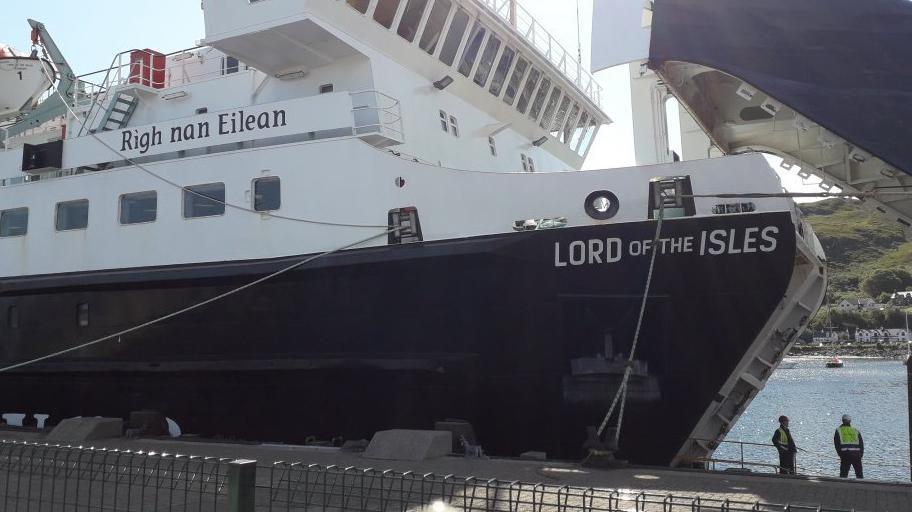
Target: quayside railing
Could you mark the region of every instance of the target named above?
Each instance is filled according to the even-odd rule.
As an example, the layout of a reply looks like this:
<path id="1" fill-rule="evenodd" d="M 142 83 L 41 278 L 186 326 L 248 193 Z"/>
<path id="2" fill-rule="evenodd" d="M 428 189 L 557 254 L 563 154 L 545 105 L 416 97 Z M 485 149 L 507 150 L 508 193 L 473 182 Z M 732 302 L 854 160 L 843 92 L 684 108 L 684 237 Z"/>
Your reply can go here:
<path id="1" fill-rule="evenodd" d="M 813 506 L 725 500 L 696 495 L 679 495 L 525 482 L 460 476 L 286 462 L 263 463 L 255 461 L 76 446 L 0 441 L 0 511 L 131 511 L 330 512 L 363 511 L 371 512 L 452 511 L 485 512 L 713 512 L 850 512 Z"/>

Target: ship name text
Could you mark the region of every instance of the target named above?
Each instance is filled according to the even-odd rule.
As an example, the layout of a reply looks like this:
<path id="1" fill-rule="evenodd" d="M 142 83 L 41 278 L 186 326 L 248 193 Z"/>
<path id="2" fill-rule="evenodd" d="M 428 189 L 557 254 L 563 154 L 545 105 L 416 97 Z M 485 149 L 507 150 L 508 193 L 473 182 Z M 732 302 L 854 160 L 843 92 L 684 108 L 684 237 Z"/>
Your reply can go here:
<path id="1" fill-rule="evenodd" d="M 141 131 L 137 129 L 121 131 L 121 152 L 137 150 L 141 154 L 146 154 L 152 148 L 163 144 L 163 137 L 166 133 L 169 137 L 164 140 L 171 144 L 200 139 L 210 138 L 213 132 L 217 135 L 228 135 L 269 129 L 287 126 L 287 115 L 284 109 L 254 113 L 247 113 L 243 110 L 218 114 L 212 121 L 208 120 L 191 122 L 161 129 L 156 124 Z"/>
<path id="2" fill-rule="evenodd" d="M 554 243 L 554 267 L 561 267 L 616 263 L 626 257 L 649 256 L 655 249 L 659 255 L 690 254 L 697 254 L 701 256 L 713 256 L 764 253 L 777 251 L 779 228 L 775 226 L 766 227 L 749 227 L 741 229 L 727 229 L 705 230 L 698 235 L 686 236 L 660 237 L 655 244 L 653 239 L 624 241 L 620 238 L 578 240 L 567 243 L 558 242 Z"/>

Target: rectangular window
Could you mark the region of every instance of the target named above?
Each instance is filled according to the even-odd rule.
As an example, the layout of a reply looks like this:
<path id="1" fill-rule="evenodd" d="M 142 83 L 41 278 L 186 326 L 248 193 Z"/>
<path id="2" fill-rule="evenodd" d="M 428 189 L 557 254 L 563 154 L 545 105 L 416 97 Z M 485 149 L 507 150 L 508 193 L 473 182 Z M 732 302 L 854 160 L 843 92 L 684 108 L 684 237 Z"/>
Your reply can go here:
<path id="1" fill-rule="evenodd" d="M 529 112 L 529 117 L 533 120 L 537 120 L 542 110 L 546 98 L 551 86 L 551 82 L 548 78 L 542 79 L 541 85 L 536 95 Z"/>
<path id="2" fill-rule="evenodd" d="M 355 9 L 365 15 L 370 4 L 370 0 L 347 0 L 348 5 Z"/>
<path id="3" fill-rule="evenodd" d="M 427 5 L 428 0 L 408 0 L 408 2 L 397 30 L 397 32 L 401 37 L 410 42 L 414 41 L 418 28 Z"/>
<path id="4" fill-rule="evenodd" d="M 225 187 L 224 183 L 212 183 L 185 187 L 183 191 L 183 218 L 193 218 L 215 216 L 219 216 L 225 214 Z"/>
<path id="5" fill-rule="evenodd" d="M 563 130 L 571 103 L 569 96 L 565 96 L 562 101 L 555 117 L 551 124 L 551 128 L 550 132 L 553 137 L 557 138 L 561 136 L 563 132 Z"/>
<path id="6" fill-rule="evenodd" d="M 334 85 L 332 84 L 325 84 L 320 86 L 319 91 L 320 94 L 325 94 L 332 93 L 334 90 Z"/>
<path id="7" fill-rule="evenodd" d="M 378 0 L 378 2 L 373 16 L 375 21 L 387 28 L 391 28 L 397 12 L 399 4 L 399 0 Z"/>
<path id="8" fill-rule="evenodd" d="M 598 127 L 598 125 L 595 119 L 590 119 L 589 125 L 585 130 L 581 143 L 578 149 L 577 148 L 577 153 L 581 156 L 585 155 L 594 139 L 595 134 Z"/>
<path id="9" fill-rule="evenodd" d="M 511 77 L 505 93 L 503 101 L 509 105 L 513 104 L 526 73 L 529 67 L 529 63 L 524 58 L 520 57 L 517 62 L 516 66 Z"/>
<path id="10" fill-rule="evenodd" d="M 86 229 L 88 224 L 89 202 L 86 198 L 82 200 L 77 200 L 57 203 L 56 208 L 56 217 L 55 222 L 56 230 L 60 231 Z"/>
<path id="11" fill-rule="evenodd" d="M 497 67 L 495 70 L 489 90 L 489 92 L 495 96 L 499 96 L 503 88 L 507 74 L 517 53 L 510 47 L 505 47 L 504 51 Z"/>
<path id="12" fill-rule="evenodd" d="M 279 210 L 281 205 L 281 186 L 279 177 L 265 177 L 254 180 L 254 209 L 257 211 L 270 211 Z"/>
<path id="13" fill-rule="evenodd" d="M 440 121 L 442 130 L 447 133 L 449 133 L 449 126 L 448 121 L 449 117 L 447 113 L 445 111 L 441 110 L 439 112 Z"/>
<path id="14" fill-rule="evenodd" d="M 569 143 L 572 137 L 580 111 L 581 110 L 579 105 L 575 104 L 574 105 L 570 112 L 560 138 L 562 143 Z"/>
<path id="15" fill-rule="evenodd" d="M 529 157 L 528 158 L 528 171 L 531 172 L 535 172 L 535 164 L 533 158 Z"/>
<path id="16" fill-rule="evenodd" d="M 18 208 L 0 211 L 0 237 L 6 237 L 23 236 L 27 234 L 28 224 L 28 208 Z"/>
<path id="17" fill-rule="evenodd" d="M 554 87 L 549 100 L 545 108 L 540 125 L 541 128 L 548 130 L 551 126 L 552 121 L 560 99 L 562 92 L 558 87 Z"/>
<path id="18" fill-rule="evenodd" d="M 571 149 L 576 150 L 583 135 L 585 128 L 588 124 L 588 113 L 583 112 L 580 117 L 578 121 L 574 123 L 573 134 L 571 139 L 570 144 Z"/>
<path id="19" fill-rule="evenodd" d="M 77 305 L 77 323 L 79 327 L 87 327 L 89 324 L 89 305 L 86 303 L 81 303 Z"/>
<path id="20" fill-rule="evenodd" d="M 459 9 L 454 16 L 442 48 L 440 56 L 440 61 L 449 66 L 453 64 L 469 22 L 469 16 L 464 10 Z"/>
<path id="21" fill-rule="evenodd" d="M 225 75 L 239 72 L 239 63 L 238 59 L 230 56 L 223 57 L 223 67 L 222 74 Z"/>
<path id="22" fill-rule="evenodd" d="M 519 98 L 516 108 L 521 113 L 525 113 L 531 100 L 539 81 L 542 75 L 541 72 L 534 68 L 532 68 L 529 74 L 529 76 L 522 93 Z"/>
<path id="23" fill-rule="evenodd" d="M 8 307 L 7 314 L 7 324 L 9 328 L 15 329 L 19 327 L 19 309 L 17 305 L 13 305 Z"/>
<path id="24" fill-rule="evenodd" d="M 529 170 L 528 161 L 528 157 L 523 153 L 521 156 L 522 167 L 524 171 L 528 171 Z"/>
<path id="25" fill-rule="evenodd" d="M 452 6 L 451 0 L 437 0 L 432 9 L 424 30 L 419 41 L 419 46 L 429 54 L 433 55 L 436 50 L 437 46 L 442 34 L 443 29 Z"/>
<path id="26" fill-rule="evenodd" d="M 487 83 L 488 78 L 495 59 L 499 51 L 502 42 L 492 34 L 487 43 L 481 58 L 475 75 L 474 82 L 483 88 Z"/>
<path id="27" fill-rule="evenodd" d="M 450 126 L 450 130 L 453 136 L 458 138 L 460 136 L 457 117 L 450 115 L 449 118 Z"/>
<path id="28" fill-rule="evenodd" d="M 462 56 L 458 70 L 464 76 L 468 77 L 471 71 L 479 52 L 482 43 L 487 32 L 487 30 L 480 22 L 476 22 L 469 37 L 467 44 Z"/>
<path id="29" fill-rule="evenodd" d="M 146 191 L 144 192 L 132 193 L 122 195 L 120 199 L 120 224 L 134 224 L 154 222 L 157 217 L 157 191 Z"/>
<path id="30" fill-rule="evenodd" d="M 489 147 L 489 151 L 490 149 L 491 156 L 496 157 L 497 155 L 496 141 L 494 137 L 492 136 L 488 137 Z"/>

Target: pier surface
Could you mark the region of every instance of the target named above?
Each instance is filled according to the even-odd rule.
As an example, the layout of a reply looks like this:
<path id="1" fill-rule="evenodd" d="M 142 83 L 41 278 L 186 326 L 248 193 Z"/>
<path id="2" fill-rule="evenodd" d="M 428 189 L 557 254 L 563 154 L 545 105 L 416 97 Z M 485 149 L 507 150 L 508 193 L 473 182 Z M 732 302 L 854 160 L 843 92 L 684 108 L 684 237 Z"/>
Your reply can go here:
<path id="1" fill-rule="evenodd" d="M 807 477 L 782 477 L 774 475 L 752 475 L 652 468 L 594 469 L 565 462 L 506 459 L 474 459 L 452 456 L 423 461 L 370 460 L 355 453 L 334 448 L 157 439 L 127 439 L 117 438 L 88 443 L 96 450 L 104 448 L 107 454 L 119 453 L 110 450 L 124 450 L 171 454 L 180 454 L 219 458 L 223 461 L 242 459 L 257 460 L 259 467 L 256 477 L 256 493 L 276 494 L 276 479 L 288 478 L 288 485 L 281 492 L 289 490 L 292 479 L 286 470 L 276 472 L 276 461 L 297 463 L 298 470 L 312 464 L 350 475 L 363 469 L 390 470 L 428 481 L 426 474 L 471 476 L 474 483 L 488 481 L 538 483 L 554 489 L 568 487 L 618 490 L 627 497 L 617 506 L 571 507 L 570 510 L 663 510 L 662 504 L 654 503 L 638 508 L 631 498 L 638 493 L 674 496 L 675 507 L 666 510 L 691 510 L 686 501 L 699 496 L 704 503 L 728 501 L 746 503 L 790 504 L 793 510 L 850 510 L 874 512 L 898 512 L 912 510 L 912 485 L 895 483 Z M 0 438 L 10 442 L 43 443 L 43 434 L 0 430 Z M 204 510 L 227 510 L 227 491 L 223 497 L 216 491 L 215 501 L 225 505 Z M 94 469 L 96 482 L 114 482 L 106 476 L 97 477 L 100 471 L 107 471 L 103 462 Z M 26 470 L 11 462 L 5 468 L 14 478 Z M 471 510 L 501 510 L 498 505 L 475 506 Z M 271 510 L 272 503 L 262 506 L 258 494 L 255 510 Z M 344 506 L 323 509 L 356 510 L 368 507 Z M 92 460 L 112 460 L 113 455 L 93 455 Z M 0 492 L 0 500 L 11 497 L 11 490 Z M 522 506 L 514 509 L 544 510 L 548 508 Z M 286 504 L 275 510 L 299 510 Z M 700 510 L 718 510 L 724 508 L 717 505 Z M 432 503 L 433 485 L 427 503 Z M 76 455 L 75 459 L 86 460 L 86 456 Z M 143 510 L 155 510 L 150 507 L 139 507 Z M 29 460 L 39 458 L 32 453 Z"/>

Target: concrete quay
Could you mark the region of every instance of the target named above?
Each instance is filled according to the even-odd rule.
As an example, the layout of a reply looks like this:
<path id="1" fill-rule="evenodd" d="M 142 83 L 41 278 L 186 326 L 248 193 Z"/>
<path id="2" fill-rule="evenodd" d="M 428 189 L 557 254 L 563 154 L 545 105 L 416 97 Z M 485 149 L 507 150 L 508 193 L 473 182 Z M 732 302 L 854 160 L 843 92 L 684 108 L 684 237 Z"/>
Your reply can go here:
<path id="1" fill-rule="evenodd" d="M 123 480 L 123 474 L 141 474 L 147 483 L 154 470 L 115 470 L 110 462 L 116 453 L 118 462 L 123 451 L 165 454 L 165 460 L 177 453 L 219 458 L 224 462 L 239 459 L 257 461 L 256 488 L 249 510 L 394 510 L 364 493 L 367 478 L 359 476 L 364 469 L 373 468 L 374 476 L 388 469 L 402 476 L 414 487 L 424 481 L 428 491 L 422 487 L 421 498 L 426 506 L 445 500 L 449 506 L 433 508 L 434 512 L 445 510 L 523 511 L 572 510 L 589 511 L 758 510 L 801 510 L 851 510 L 873 512 L 903 512 L 912 510 L 912 485 L 796 476 L 751 475 L 656 468 L 593 469 L 566 462 L 505 459 L 476 459 L 452 456 L 410 461 L 368 459 L 361 454 L 333 448 L 264 444 L 227 443 L 199 440 L 141 439 L 112 438 L 79 444 L 105 452 L 91 459 L 105 461 L 93 466 L 94 477 L 88 476 L 88 490 L 117 503 L 117 490 L 134 485 L 139 479 Z M 150 500 L 135 510 L 230 510 L 227 472 L 214 471 L 224 476 L 211 495 L 211 507 L 185 508 L 169 503 L 168 508 L 154 508 Z M 504 495 L 506 486 L 532 493 L 531 501 L 508 499 L 489 494 L 475 503 L 476 489 L 472 489 L 472 505 L 467 505 L 467 481 L 477 488 L 496 478 Z M 7 442 L 44 443 L 45 434 L 0 430 L 0 438 Z M 339 478 L 344 484 L 347 477 L 355 495 L 332 501 Z M 553 506 L 549 508 L 549 498 L 534 497 L 535 489 L 556 489 Z M 180 476 L 181 471 L 165 472 L 160 460 L 155 463 L 161 481 Z M 10 461 L 6 469 L 15 479 L 25 466 Z M 635 499 L 641 492 L 657 497 L 673 495 L 670 501 Z M 320 501 L 313 492 L 319 485 L 331 498 Z M 585 489 L 574 496 L 570 488 L 604 490 L 590 493 L 588 503 Z M 310 465 L 320 469 L 323 480 L 305 470 Z M 10 483 L 0 494 L 0 500 L 11 499 Z M 401 510 L 419 510 L 405 499 Z M 31 474 L 51 475 L 47 470 L 31 470 Z M 25 509 L 21 495 L 12 501 Z M 446 474 L 472 478 L 456 481 Z M 334 484 L 330 492 L 326 468 Z M 616 501 L 609 498 L 608 490 L 615 491 Z M 28 483 L 28 489 L 39 489 L 38 484 Z M 45 494 L 50 484 L 42 483 Z M 122 510 L 134 510 L 129 503 Z M 362 479 L 354 484 L 353 475 Z M 568 493 L 561 497 L 561 488 Z"/>

